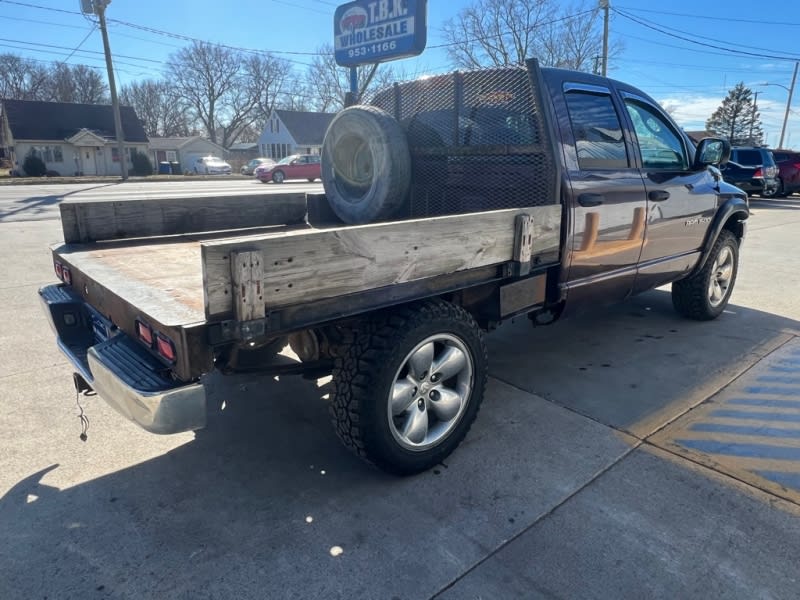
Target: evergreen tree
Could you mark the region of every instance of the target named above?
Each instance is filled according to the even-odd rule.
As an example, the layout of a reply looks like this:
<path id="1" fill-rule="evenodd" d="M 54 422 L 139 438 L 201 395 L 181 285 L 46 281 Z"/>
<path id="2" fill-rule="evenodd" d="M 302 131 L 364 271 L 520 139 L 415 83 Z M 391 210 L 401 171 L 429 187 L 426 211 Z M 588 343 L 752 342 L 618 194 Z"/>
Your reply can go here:
<path id="1" fill-rule="evenodd" d="M 763 144 L 763 132 L 758 108 L 754 101 L 752 90 L 745 86 L 743 81 L 730 90 L 720 106 L 706 122 L 706 129 L 718 136 L 727 138 L 733 146 L 742 145 L 750 145 L 759 146 Z"/>

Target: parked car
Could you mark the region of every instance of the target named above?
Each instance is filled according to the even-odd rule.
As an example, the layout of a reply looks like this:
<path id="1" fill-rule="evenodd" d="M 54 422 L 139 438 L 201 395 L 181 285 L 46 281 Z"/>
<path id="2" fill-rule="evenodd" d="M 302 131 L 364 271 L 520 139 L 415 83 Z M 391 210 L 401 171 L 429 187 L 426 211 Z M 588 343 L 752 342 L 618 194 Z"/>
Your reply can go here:
<path id="1" fill-rule="evenodd" d="M 254 158 L 248 162 L 248 163 L 241 167 L 240 171 L 242 175 L 255 175 L 255 171 L 257 167 L 264 165 L 269 167 L 274 165 L 275 161 L 270 158 Z"/>
<path id="2" fill-rule="evenodd" d="M 725 181 L 738 187 L 749 194 L 758 194 L 764 196 L 774 196 L 778 186 L 778 168 L 771 151 L 765 148 L 753 147 L 733 147 L 730 159 L 721 169 Z"/>
<path id="3" fill-rule="evenodd" d="M 231 165 L 220 158 L 212 156 L 197 158 L 193 166 L 193 172 L 196 174 L 232 174 L 232 169 Z"/>
<path id="4" fill-rule="evenodd" d="M 321 178 L 321 164 L 319 155 L 306 154 L 308 155 L 293 155 L 286 157 L 270 168 L 266 169 L 258 169 L 256 175 L 259 180 L 264 183 L 271 181 L 275 183 L 283 183 L 283 181 L 290 179 L 307 179 L 310 183 L 317 179 Z"/>
<path id="5" fill-rule="evenodd" d="M 774 149 L 772 153 L 779 169 L 778 180 L 778 184 L 774 196 L 779 197 L 784 197 L 800 190 L 800 152 L 788 150 Z"/>

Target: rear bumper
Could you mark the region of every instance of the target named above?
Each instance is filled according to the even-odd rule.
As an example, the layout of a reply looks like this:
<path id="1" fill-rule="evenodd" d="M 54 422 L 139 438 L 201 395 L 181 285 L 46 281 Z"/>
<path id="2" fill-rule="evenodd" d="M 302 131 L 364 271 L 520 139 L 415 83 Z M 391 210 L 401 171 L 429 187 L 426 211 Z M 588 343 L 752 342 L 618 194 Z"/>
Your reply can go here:
<path id="1" fill-rule="evenodd" d="M 206 425 L 206 401 L 204 388 L 201 384 L 178 382 L 170 378 L 168 369 L 136 341 L 118 330 L 66 286 L 59 284 L 40 288 L 39 293 L 45 313 L 56 336 L 59 348 L 75 369 L 103 400 L 125 417 L 152 433 L 167 434 L 200 429 Z"/>

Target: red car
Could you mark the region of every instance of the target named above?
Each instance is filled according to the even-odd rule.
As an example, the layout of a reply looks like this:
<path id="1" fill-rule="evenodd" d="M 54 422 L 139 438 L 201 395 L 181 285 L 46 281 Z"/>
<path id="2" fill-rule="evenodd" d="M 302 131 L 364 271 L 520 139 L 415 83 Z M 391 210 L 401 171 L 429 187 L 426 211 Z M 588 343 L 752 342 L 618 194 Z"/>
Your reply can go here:
<path id="1" fill-rule="evenodd" d="M 772 151 L 776 163 L 779 168 L 779 184 L 774 196 L 779 197 L 784 197 L 800 190 L 800 153 L 794 151 L 776 149 Z"/>
<path id="2" fill-rule="evenodd" d="M 261 168 L 257 169 L 256 176 L 261 182 L 265 183 L 272 181 L 279 184 L 290 179 L 307 179 L 310 183 L 317 179 L 321 178 L 321 168 L 320 155 L 292 155 L 283 159 L 273 166 L 267 169 Z"/>

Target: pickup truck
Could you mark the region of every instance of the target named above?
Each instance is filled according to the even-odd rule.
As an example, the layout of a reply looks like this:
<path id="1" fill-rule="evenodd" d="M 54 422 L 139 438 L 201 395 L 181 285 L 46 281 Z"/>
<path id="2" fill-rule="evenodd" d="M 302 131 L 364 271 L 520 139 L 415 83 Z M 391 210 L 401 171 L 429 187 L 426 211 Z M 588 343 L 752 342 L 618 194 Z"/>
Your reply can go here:
<path id="1" fill-rule="evenodd" d="M 206 418 L 205 374 L 251 371 L 280 374 L 332 375 L 331 416 L 340 439 L 355 453 L 386 471 L 405 475 L 439 464 L 464 438 L 477 415 L 487 379 L 486 333 L 513 316 L 527 315 L 535 325 L 671 283 L 674 308 L 689 319 L 708 320 L 721 315 L 731 297 L 749 208 L 746 194 L 723 181 L 719 169 L 731 152 L 727 141 L 709 138 L 695 145 L 651 97 L 630 85 L 591 74 L 539 67 L 533 59 L 523 67 L 458 72 L 392 86 L 367 103 L 346 108 L 335 117 L 326 134 L 322 152 L 324 194 L 279 194 L 113 201 L 65 201 L 60 205 L 64 242 L 51 247 L 59 283 L 42 288 L 39 294 L 61 349 L 71 362 L 77 392 L 93 391 L 121 413 L 150 432 L 166 434 L 202 428 Z M 287 342 L 298 361 L 287 364 L 274 359 Z"/>

